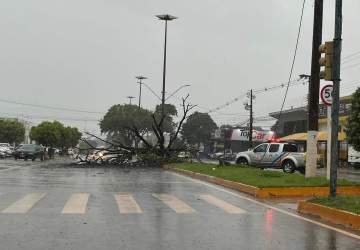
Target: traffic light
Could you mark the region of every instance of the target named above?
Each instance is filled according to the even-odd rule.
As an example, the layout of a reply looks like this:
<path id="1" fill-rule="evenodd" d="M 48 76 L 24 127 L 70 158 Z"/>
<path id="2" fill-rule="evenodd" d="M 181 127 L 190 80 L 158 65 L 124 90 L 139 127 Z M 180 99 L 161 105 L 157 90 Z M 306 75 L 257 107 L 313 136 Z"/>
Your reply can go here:
<path id="1" fill-rule="evenodd" d="M 333 79 L 332 73 L 333 61 L 333 42 L 331 41 L 329 42 L 325 42 L 325 44 L 320 45 L 319 50 L 320 53 L 325 53 L 325 57 L 321 57 L 319 61 L 320 65 L 320 67 L 325 65 L 325 69 L 321 71 L 320 72 L 320 78 L 325 80 L 328 81 L 332 81 Z"/>

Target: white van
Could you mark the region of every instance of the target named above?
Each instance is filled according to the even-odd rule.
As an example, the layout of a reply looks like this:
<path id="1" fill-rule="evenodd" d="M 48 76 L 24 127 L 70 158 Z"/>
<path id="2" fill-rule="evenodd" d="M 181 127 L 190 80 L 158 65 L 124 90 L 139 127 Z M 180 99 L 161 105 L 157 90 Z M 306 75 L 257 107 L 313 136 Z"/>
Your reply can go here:
<path id="1" fill-rule="evenodd" d="M 348 150 L 348 162 L 350 165 L 357 166 L 359 167 L 360 165 L 360 152 L 356 151 L 351 145 L 349 145 Z"/>

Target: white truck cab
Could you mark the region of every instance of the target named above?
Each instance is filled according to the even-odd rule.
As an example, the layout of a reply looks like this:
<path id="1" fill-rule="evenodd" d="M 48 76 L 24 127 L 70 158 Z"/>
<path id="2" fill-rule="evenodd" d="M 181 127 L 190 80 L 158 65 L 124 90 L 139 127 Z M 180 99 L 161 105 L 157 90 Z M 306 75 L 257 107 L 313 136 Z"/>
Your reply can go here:
<path id="1" fill-rule="evenodd" d="M 305 154 L 298 152 L 298 149 L 296 145 L 288 143 L 263 143 L 254 148 L 247 151 L 238 153 L 236 157 L 236 162 L 237 164 L 258 166 L 262 168 L 282 168 L 284 172 L 289 173 L 293 173 L 296 169 L 300 169 L 305 167 Z"/>

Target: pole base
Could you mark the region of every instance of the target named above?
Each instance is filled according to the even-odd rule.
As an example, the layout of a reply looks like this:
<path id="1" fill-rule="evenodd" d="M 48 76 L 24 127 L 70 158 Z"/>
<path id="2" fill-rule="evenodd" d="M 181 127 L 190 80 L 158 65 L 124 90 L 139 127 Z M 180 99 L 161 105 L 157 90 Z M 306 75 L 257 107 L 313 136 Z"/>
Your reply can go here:
<path id="1" fill-rule="evenodd" d="M 306 162 L 305 176 L 306 178 L 310 177 L 314 177 L 316 176 L 317 164 L 317 137 L 318 131 L 308 131 L 307 143 Z"/>

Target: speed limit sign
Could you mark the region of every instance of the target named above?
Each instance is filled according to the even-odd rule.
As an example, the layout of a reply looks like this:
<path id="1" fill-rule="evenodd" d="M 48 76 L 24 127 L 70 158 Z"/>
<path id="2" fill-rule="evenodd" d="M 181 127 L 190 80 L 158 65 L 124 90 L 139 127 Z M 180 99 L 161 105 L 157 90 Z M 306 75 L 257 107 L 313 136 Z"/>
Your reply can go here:
<path id="1" fill-rule="evenodd" d="M 321 99 L 325 105 L 330 106 L 332 105 L 332 97 L 333 85 L 325 85 L 321 90 L 320 97 L 321 95 Z"/>

